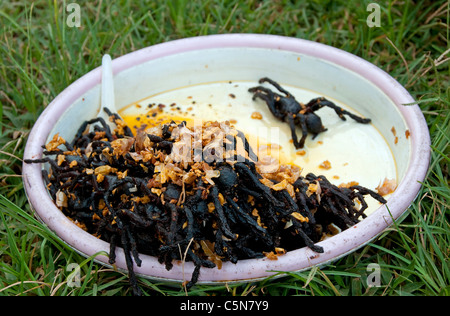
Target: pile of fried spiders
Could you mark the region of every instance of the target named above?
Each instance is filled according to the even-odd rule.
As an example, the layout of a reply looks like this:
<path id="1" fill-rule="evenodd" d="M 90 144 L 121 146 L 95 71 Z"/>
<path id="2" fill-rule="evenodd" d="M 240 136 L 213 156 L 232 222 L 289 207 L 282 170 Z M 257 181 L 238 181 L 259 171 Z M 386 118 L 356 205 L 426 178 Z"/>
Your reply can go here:
<path id="1" fill-rule="evenodd" d="M 312 174 L 302 175 L 299 166 L 278 164 L 275 160 L 260 159 L 253 151 L 245 135 L 228 122 L 205 122 L 200 126 L 188 127 L 185 122 L 164 124 L 147 129 L 141 128 L 134 134 L 118 115 L 107 110 L 111 120 L 117 126 L 113 131 L 101 117 L 83 122 L 72 141 L 68 142 L 57 134 L 43 147 L 44 158 L 24 161 L 28 163 L 44 163 L 48 166 L 41 171 L 49 192 L 57 207 L 79 227 L 110 244 L 109 262 L 114 265 L 117 246 L 124 250 L 132 290 L 135 295 L 143 294 L 133 270 L 133 262 L 139 267 L 142 263 L 139 254 L 155 256 L 169 271 L 176 260 L 192 261 L 195 267 L 190 280 L 183 285 L 189 290 L 198 280 L 202 268 L 221 268 L 223 262 L 265 257 L 273 260 L 291 250 L 307 247 L 320 254 L 325 250 L 315 243 L 355 224 L 362 218 L 367 207 L 365 199 L 368 195 L 381 203 L 386 203 L 384 198 L 372 190 L 355 184 L 339 187 L 329 182 L 325 177 Z M 293 126 L 298 123 L 304 129 L 317 133 L 325 130 L 314 111 L 323 106 L 331 106 L 341 118 L 345 113 L 358 121 L 355 116 L 321 99 L 303 106 L 276 83 L 264 77 L 260 82 L 268 81 L 286 95 L 282 96 L 260 86 L 250 89 L 254 96 L 265 100 L 273 114 Z M 303 146 L 304 139 L 297 143 L 293 127 L 294 146 Z M 361 119 L 361 123 L 367 123 L 367 119 Z"/>

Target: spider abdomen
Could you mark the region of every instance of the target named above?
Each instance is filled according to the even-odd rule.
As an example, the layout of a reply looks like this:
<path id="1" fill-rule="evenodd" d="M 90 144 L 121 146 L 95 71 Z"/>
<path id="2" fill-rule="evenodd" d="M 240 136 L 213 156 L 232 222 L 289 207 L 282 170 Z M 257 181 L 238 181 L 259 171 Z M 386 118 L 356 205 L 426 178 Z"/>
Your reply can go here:
<path id="1" fill-rule="evenodd" d="M 313 113 L 308 113 L 307 115 L 306 113 L 305 121 L 308 131 L 312 133 L 313 134 L 318 134 L 326 130 L 323 125 L 320 117 L 317 115 Z"/>

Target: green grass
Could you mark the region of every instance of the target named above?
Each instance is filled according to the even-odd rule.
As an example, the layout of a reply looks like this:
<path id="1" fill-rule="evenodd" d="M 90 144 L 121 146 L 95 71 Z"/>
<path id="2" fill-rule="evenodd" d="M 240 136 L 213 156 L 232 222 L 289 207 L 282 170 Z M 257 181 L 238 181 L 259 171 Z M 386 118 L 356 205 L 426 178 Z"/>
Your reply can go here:
<path id="1" fill-rule="evenodd" d="M 108 53 L 115 57 L 153 44 L 191 36 L 235 32 L 275 34 L 309 39 L 337 47 L 362 57 L 385 70 L 405 86 L 417 101 L 425 116 L 430 130 L 432 155 L 430 169 L 416 200 L 409 209 L 408 216 L 388 229 L 370 244 L 328 266 L 297 273 L 290 273 L 280 278 L 271 278 L 255 283 L 224 286 L 195 286 L 190 295 L 450 295 L 449 254 L 450 250 L 449 203 L 450 81 L 449 3 L 434 1 L 379 1 L 381 12 L 380 27 L 369 28 L 366 24 L 368 1 L 359 2 L 337 1 L 242 1 L 230 0 L 188 1 L 184 0 L 164 1 L 44 1 L 1 1 L 0 7 L 0 295 L 130 295 L 127 276 L 97 264 L 92 259 L 82 257 L 69 248 L 33 217 L 24 192 L 21 177 L 21 160 L 28 133 L 42 110 L 69 84 L 100 64 L 102 55 Z M 140 283 L 146 295 L 186 295 L 183 289 L 141 279 Z M 79 2 L 81 10 L 81 28 L 71 28 L 66 25 L 67 14 L 65 7 L 68 2 Z M 370 272 L 367 268 L 373 262 L 381 267 L 380 287 L 370 287 L 367 282 Z M 66 268 L 72 263 L 80 264 L 80 284 L 76 287 L 68 286 L 77 272 Z"/>

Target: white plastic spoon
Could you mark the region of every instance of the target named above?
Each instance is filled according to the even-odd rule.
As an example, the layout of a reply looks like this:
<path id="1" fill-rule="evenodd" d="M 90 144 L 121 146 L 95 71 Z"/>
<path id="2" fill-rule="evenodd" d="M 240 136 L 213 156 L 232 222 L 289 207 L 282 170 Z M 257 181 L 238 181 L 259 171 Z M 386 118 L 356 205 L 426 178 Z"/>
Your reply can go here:
<path id="1" fill-rule="evenodd" d="M 113 77 L 112 62 L 111 58 L 109 54 L 105 54 L 102 59 L 102 71 L 101 94 L 101 104 L 99 112 L 97 116 L 103 118 L 112 130 L 116 127 L 114 123 L 109 120 L 109 116 L 104 110 L 104 108 L 108 108 L 112 113 L 117 113 L 115 105 L 114 84 Z"/>

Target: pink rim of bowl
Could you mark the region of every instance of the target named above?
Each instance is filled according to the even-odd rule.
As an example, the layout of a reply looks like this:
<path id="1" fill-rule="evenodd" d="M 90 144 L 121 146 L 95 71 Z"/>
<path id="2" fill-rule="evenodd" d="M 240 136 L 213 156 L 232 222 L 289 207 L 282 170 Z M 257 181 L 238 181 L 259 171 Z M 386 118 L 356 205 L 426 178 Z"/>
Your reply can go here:
<path id="1" fill-rule="evenodd" d="M 252 34 L 230 34 L 226 35 L 214 35 L 177 40 L 145 48 L 113 60 L 114 71 L 117 73 L 150 60 L 188 51 L 216 48 L 246 47 L 284 50 L 313 56 L 344 67 L 360 75 L 370 81 L 385 93 L 397 106 L 411 134 L 411 151 L 409 165 L 404 177 L 387 203 L 379 208 L 367 218 L 337 235 L 319 243 L 326 251 L 320 255 L 307 247 L 291 251 L 275 260 L 263 259 L 240 260 L 235 264 L 226 261 L 220 270 L 203 268 L 200 274 L 199 283 L 212 284 L 217 283 L 254 281 L 273 275 L 280 271 L 299 271 L 326 264 L 348 254 L 365 245 L 381 233 L 405 212 L 416 197 L 428 170 L 430 155 L 430 140 L 428 128 L 420 108 L 416 105 L 403 106 L 415 102 L 408 92 L 394 79 L 382 70 L 370 63 L 356 56 L 336 48 L 310 41 L 280 36 Z M 23 164 L 23 179 L 26 193 L 32 208 L 38 218 L 42 221 L 66 243 L 78 252 L 87 257 L 93 256 L 102 251 L 109 253 L 109 243 L 101 240 L 84 231 L 70 221 L 55 205 L 49 196 L 43 182 L 40 164 Z M 43 112 L 30 133 L 25 150 L 24 159 L 36 159 L 42 157 L 42 146 L 46 141 L 53 126 L 70 105 L 92 87 L 100 83 L 101 77 L 101 69 L 97 68 L 76 81 L 59 94 Z M 141 254 L 142 263 L 140 267 L 134 266 L 135 272 L 139 275 L 155 280 L 174 282 L 189 280 L 194 268 L 192 262 L 178 263 L 169 271 L 154 257 Z M 117 252 L 116 268 L 126 271 L 126 264 L 122 249 L 118 248 Z M 99 255 L 94 259 L 103 264 L 109 265 L 107 256 Z"/>

